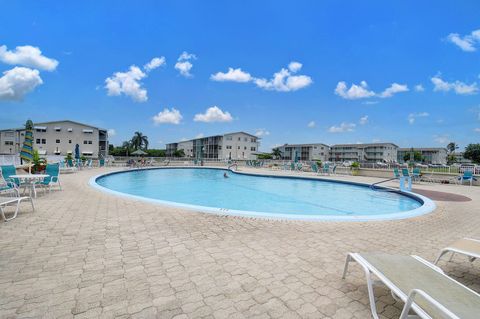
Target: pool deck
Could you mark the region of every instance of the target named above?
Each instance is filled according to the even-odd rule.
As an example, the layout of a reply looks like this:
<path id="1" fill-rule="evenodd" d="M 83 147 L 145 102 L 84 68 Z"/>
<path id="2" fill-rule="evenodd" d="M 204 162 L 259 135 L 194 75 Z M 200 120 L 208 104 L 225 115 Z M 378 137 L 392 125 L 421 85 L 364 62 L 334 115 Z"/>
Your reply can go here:
<path id="1" fill-rule="evenodd" d="M 347 252 L 377 251 L 402 254 L 415 254 L 432 261 L 442 247 L 462 237 L 480 238 L 480 187 L 420 183 L 414 187 L 425 192 L 437 192 L 437 209 L 431 214 L 404 220 L 360 222 L 319 222 L 285 221 L 213 215 L 194 212 L 111 195 L 92 188 L 87 182 L 92 176 L 116 170 L 111 168 L 85 170 L 60 176 L 64 190 L 40 195 L 36 202 L 37 209 L 33 213 L 28 203 L 23 205 L 17 218 L 7 223 L 0 223 L 0 318 L 371 318 L 364 274 L 358 265 L 353 264 L 345 281 L 340 278 Z M 458 256 L 451 262 L 443 261 L 439 264 L 448 274 L 480 293 L 480 262 L 469 263 L 466 258 Z M 398 318 L 402 304 L 393 300 L 386 288 L 378 287 L 375 292 L 378 299 L 377 308 L 383 318 Z M 322 178 L 371 183 L 382 179 L 354 176 L 327 176 Z M 248 172 L 313 176 L 306 173 L 301 174 L 241 168 Z M 462 196 L 468 200 L 453 200 Z"/>

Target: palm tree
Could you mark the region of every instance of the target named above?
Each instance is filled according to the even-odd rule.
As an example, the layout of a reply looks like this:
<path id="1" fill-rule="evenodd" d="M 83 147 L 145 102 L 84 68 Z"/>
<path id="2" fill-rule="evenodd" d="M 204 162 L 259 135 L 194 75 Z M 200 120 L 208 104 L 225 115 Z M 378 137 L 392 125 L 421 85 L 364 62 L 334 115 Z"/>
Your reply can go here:
<path id="1" fill-rule="evenodd" d="M 124 155 L 128 156 L 129 152 L 130 154 L 132 150 L 132 145 L 131 141 L 124 141 L 122 144 L 122 148 L 124 149 L 126 154 Z"/>
<path id="2" fill-rule="evenodd" d="M 282 153 L 279 148 L 276 148 L 272 149 L 272 155 L 277 159 L 281 158 L 282 154 Z"/>
<path id="3" fill-rule="evenodd" d="M 148 141 L 148 137 L 137 131 L 138 132 L 135 132 L 133 138 L 132 136 L 131 143 L 132 147 L 136 150 L 141 149 L 146 150 L 148 147 L 149 142 Z"/>
<path id="4" fill-rule="evenodd" d="M 455 142 L 451 142 L 446 146 L 448 147 L 446 147 L 450 154 L 454 153 L 459 147 L 458 146 Z"/>

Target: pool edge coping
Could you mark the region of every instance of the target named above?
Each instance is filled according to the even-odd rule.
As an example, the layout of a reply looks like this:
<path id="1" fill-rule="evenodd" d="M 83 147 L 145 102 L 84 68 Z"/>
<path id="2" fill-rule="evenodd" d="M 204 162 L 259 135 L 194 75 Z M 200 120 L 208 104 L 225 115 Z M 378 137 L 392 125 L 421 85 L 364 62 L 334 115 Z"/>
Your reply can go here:
<path id="1" fill-rule="evenodd" d="M 381 187 L 385 189 L 391 189 L 397 193 L 414 199 L 423 204 L 420 207 L 415 209 L 403 212 L 397 213 L 370 215 L 344 216 L 332 215 L 299 215 L 250 211 L 229 209 L 196 205 L 187 204 L 151 198 L 119 192 L 99 185 L 96 180 L 101 177 L 141 170 L 162 169 L 212 169 L 228 171 L 237 174 L 264 177 L 301 179 L 322 181 L 367 187 L 370 185 L 364 183 L 320 178 L 305 176 L 283 176 L 264 174 L 259 174 L 235 171 L 227 168 L 205 166 L 201 167 L 183 166 L 166 167 L 151 167 L 123 170 L 117 170 L 92 176 L 89 180 L 88 184 L 92 187 L 102 192 L 121 197 L 138 200 L 164 206 L 184 209 L 189 211 L 227 216 L 231 216 L 268 219 L 277 220 L 304 221 L 317 221 L 350 222 L 383 221 L 401 220 L 429 214 L 435 211 L 437 207 L 434 201 L 425 196 L 412 192 L 398 190 L 386 187 Z"/>

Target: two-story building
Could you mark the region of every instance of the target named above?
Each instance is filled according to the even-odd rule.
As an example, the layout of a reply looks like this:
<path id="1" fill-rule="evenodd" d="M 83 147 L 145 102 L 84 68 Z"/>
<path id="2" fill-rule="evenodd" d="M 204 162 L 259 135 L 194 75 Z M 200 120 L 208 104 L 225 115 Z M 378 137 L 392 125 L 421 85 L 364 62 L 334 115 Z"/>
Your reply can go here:
<path id="1" fill-rule="evenodd" d="M 337 162 L 349 161 L 368 162 L 377 162 L 392 163 L 397 161 L 397 155 L 398 145 L 391 143 L 368 143 L 364 144 L 339 144 L 331 146 L 330 151 L 330 161 Z"/>
<path id="2" fill-rule="evenodd" d="M 286 160 L 298 160 L 305 161 L 320 160 L 324 162 L 329 160 L 329 154 L 330 148 L 328 145 L 321 143 L 314 143 L 310 144 L 285 144 L 279 147 L 278 147 L 281 153 L 281 159 Z"/>

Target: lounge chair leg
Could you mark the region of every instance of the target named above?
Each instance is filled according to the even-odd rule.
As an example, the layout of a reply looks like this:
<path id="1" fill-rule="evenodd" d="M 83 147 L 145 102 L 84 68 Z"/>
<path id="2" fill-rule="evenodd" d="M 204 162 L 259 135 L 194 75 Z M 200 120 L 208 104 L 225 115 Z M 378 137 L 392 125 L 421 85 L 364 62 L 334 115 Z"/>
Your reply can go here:
<path id="1" fill-rule="evenodd" d="M 347 278 L 346 277 L 346 273 L 347 275 L 348 268 L 350 261 L 354 261 L 353 260 L 349 253 L 346 258 L 346 260 L 343 273 L 342 278 L 343 279 Z"/>
<path id="2" fill-rule="evenodd" d="M 374 297 L 373 282 L 371 276 L 372 276 L 371 272 L 366 268 L 365 267 L 365 271 L 367 282 L 367 286 L 369 297 L 371 311 L 372 313 L 372 317 L 375 319 L 379 319 L 376 309 L 375 296 Z"/>
<path id="3" fill-rule="evenodd" d="M 4 213 L 4 211 L 2 207 L 0 207 L 0 214 L 4 222 L 7 222 L 7 219 Z"/>
<path id="4" fill-rule="evenodd" d="M 439 261 L 443 255 L 449 252 L 448 250 L 442 250 L 434 262 L 434 265 L 436 265 Z M 452 258 L 454 253 L 453 252 L 451 257 L 450 259 L 451 261 L 451 258 Z"/>
<path id="5" fill-rule="evenodd" d="M 455 254 L 455 252 L 452 252 L 451 257 L 450 255 L 449 262 L 451 262 L 452 261 Z"/>

